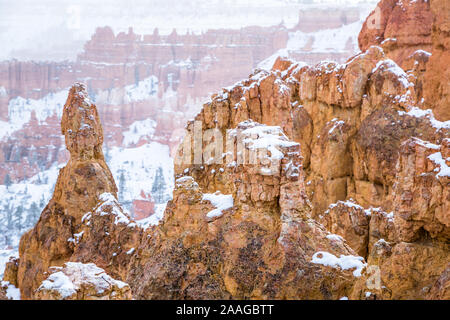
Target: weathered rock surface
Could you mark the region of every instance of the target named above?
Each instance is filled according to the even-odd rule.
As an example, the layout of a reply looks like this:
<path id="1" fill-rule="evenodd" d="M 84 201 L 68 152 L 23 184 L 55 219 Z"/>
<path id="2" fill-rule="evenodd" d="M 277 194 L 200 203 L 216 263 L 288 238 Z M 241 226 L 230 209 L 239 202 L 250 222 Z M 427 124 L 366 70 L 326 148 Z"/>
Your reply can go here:
<path id="1" fill-rule="evenodd" d="M 37 225 L 22 237 L 19 250 L 20 258 L 17 267 L 12 263 L 8 264 L 5 274 L 9 274 L 14 270 L 17 274 L 16 282 L 21 290 L 22 299 L 35 298 L 34 293 L 44 279 L 45 275 L 49 267 L 58 267 L 72 258 L 83 260 L 88 254 L 90 262 L 97 261 L 102 262 L 102 255 L 98 254 L 98 250 L 103 248 L 102 243 L 90 243 L 89 253 L 84 253 L 86 244 L 79 244 L 84 235 L 88 241 L 98 233 L 96 223 L 92 221 L 92 226 L 83 225 L 83 217 L 94 208 L 101 206 L 92 216 L 109 221 L 112 230 L 108 230 L 109 225 L 105 222 L 102 226 L 104 232 L 111 231 L 111 240 L 119 236 L 113 231 L 122 232 L 121 226 L 116 228 L 116 224 L 124 223 L 131 224 L 126 215 L 118 210 L 122 209 L 113 206 L 117 191 L 116 185 L 110 171 L 105 162 L 102 150 L 103 132 L 96 108 L 88 99 L 85 86 L 81 84 L 75 84 L 71 89 L 64 110 L 61 126 L 71 158 L 68 163 L 60 172 L 53 197 L 42 213 Z M 109 260 L 105 263 L 98 263 L 102 266 L 107 265 L 114 269 Z M 117 221 L 117 215 L 123 216 L 123 220 Z M 105 204 L 99 201 L 111 201 Z M 112 251 L 115 246 L 109 246 Z M 110 196 L 105 199 L 105 194 Z"/>
<path id="2" fill-rule="evenodd" d="M 378 3 L 376 8 L 369 16 L 363 26 L 358 39 L 361 50 L 365 51 L 372 45 L 378 45 L 383 48 L 389 58 L 393 59 L 396 63 L 403 67 L 404 60 L 415 51 L 420 49 L 428 51 L 431 51 L 431 44 L 432 14 L 430 8 L 430 1 L 426 0 L 419 0 L 415 1 L 405 0 L 383 0 Z"/>
<path id="3" fill-rule="evenodd" d="M 432 44 L 432 55 L 425 74 L 426 85 L 424 89 L 424 94 L 426 101 L 426 105 L 430 108 L 432 108 L 437 119 L 444 121 L 450 119 L 450 110 L 449 106 L 450 94 L 450 71 L 448 67 L 450 60 L 450 5 L 448 1 L 436 0 L 431 2 L 431 8 L 433 15 Z"/>
<path id="4" fill-rule="evenodd" d="M 446 286 L 445 270 L 450 261 L 448 243 L 448 149 L 449 123 L 435 120 L 431 110 L 423 110 L 423 79 L 429 54 L 421 50 L 428 44 L 429 33 L 420 31 L 410 39 L 403 37 L 397 52 L 382 47 L 372 46 L 343 65 L 327 62 L 312 67 L 282 59 L 277 61 L 272 72 L 257 71 L 247 79 L 213 96 L 193 122 L 188 124 L 186 142 L 196 135 L 196 124 L 201 123 L 200 135 L 209 130 L 207 140 L 202 143 L 199 165 L 187 165 L 180 161 L 176 167 L 177 177 L 190 176 L 189 200 L 184 200 L 177 191 L 161 229 L 168 233 L 167 223 L 179 214 L 178 203 L 183 203 L 183 214 L 192 208 L 185 203 L 191 203 L 195 214 L 205 211 L 198 204 L 203 192 L 219 192 L 232 195 L 235 203 L 251 201 L 252 205 L 243 206 L 234 210 L 249 212 L 262 210 L 255 200 L 266 201 L 278 196 L 280 203 L 283 196 L 271 178 L 259 179 L 256 169 L 251 177 L 231 171 L 237 158 L 230 158 L 226 165 L 217 165 L 217 156 L 226 158 L 221 149 L 214 153 L 205 146 L 218 131 L 224 137 L 228 129 L 237 128 L 250 119 L 269 126 L 279 125 L 288 138 L 300 143 L 301 153 L 305 160 L 302 167 L 306 179 L 305 190 L 313 208 L 309 217 L 320 220 L 332 234 L 328 238 L 338 241 L 344 239 L 361 255 L 367 257 L 369 266 L 363 278 L 357 280 L 350 297 L 354 298 L 401 299 L 429 299 L 432 287 L 435 297 L 444 294 Z M 172 270 L 151 261 L 165 258 L 157 252 L 148 253 L 153 246 L 159 247 L 165 237 L 160 235 L 142 248 L 149 262 L 133 269 L 163 270 L 164 275 Z M 153 297 L 164 298 L 158 288 L 165 286 L 156 279 L 140 274 L 137 279 L 146 279 L 137 287 L 140 297 L 157 292 Z M 418 8 L 403 11 L 403 3 L 393 3 L 392 13 L 401 17 L 406 12 L 408 23 L 421 23 L 430 25 L 428 17 L 415 19 Z M 233 286 L 226 287 L 231 296 L 266 298 L 271 296 L 240 291 L 239 279 L 232 278 Z M 372 270 L 378 270 L 379 282 L 375 288 L 367 288 Z M 172 297 L 192 297 L 180 286 L 173 289 L 181 294 Z M 216 291 L 207 297 L 215 297 L 223 288 L 220 282 L 213 285 Z M 195 283 L 184 278 L 183 283 L 187 286 Z M 311 290 L 311 296 L 304 292 L 302 297 L 317 297 Z M 187 156 L 181 151 L 177 156 L 180 160 Z M 180 251 L 186 250 L 186 244 L 182 242 Z M 350 205 L 344 200 L 355 199 Z M 390 23 L 400 23 L 394 17 Z M 207 272 L 216 273 L 206 266 Z M 405 64 L 405 70 L 397 64 Z M 222 254 L 224 249 L 214 250 Z M 428 7 L 424 1 L 419 5 Z M 191 222 L 197 227 L 202 224 Z"/>
<path id="5" fill-rule="evenodd" d="M 42 300 L 118 300 L 131 299 L 131 292 L 129 287 L 126 283 L 113 279 L 102 269 L 91 263 L 87 264 L 68 262 L 62 267 L 49 267 L 49 275 L 42 283 L 35 293 L 35 298 Z"/>
<path id="6" fill-rule="evenodd" d="M 1 288 L 0 289 L 0 300 L 9 300 L 6 295 L 5 289 Z"/>
<path id="7" fill-rule="evenodd" d="M 343 240 L 327 239 L 328 232 L 318 223 L 310 218 L 310 207 L 306 195 L 301 167 L 300 145 L 287 140 L 279 127 L 269 127 L 250 121 L 237 124 L 238 133 L 234 129 L 230 134 L 242 135 L 244 143 L 241 155 L 253 152 L 266 152 L 265 156 L 257 157 L 255 163 L 240 162 L 238 152 L 234 152 L 234 159 L 228 168 L 214 166 L 217 173 L 213 182 L 193 168 L 188 171 L 198 177 L 198 184 L 192 176 L 179 174 L 173 200 L 169 204 L 162 224 L 149 231 L 132 262 L 128 279 L 136 298 L 165 299 L 300 299 L 336 299 L 347 295 L 352 283 L 364 267 L 363 263 Z M 328 265 L 320 259 L 313 261 L 314 256 L 322 253 L 351 260 L 353 264 L 342 267 Z M 217 199 L 225 193 L 233 200 L 229 207 L 224 208 Z M 272 142 L 271 147 L 262 146 L 269 137 Z M 274 147 L 283 155 L 276 159 Z M 204 170 L 209 172 L 213 166 L 205 166 Z M 232 150 L 239 150 L 236 141 Z"/>
<path id="8" fill-rule="evenodd" d="M 350 201 L 339 201 L 335 204 L 330 205 L 329 209 L 325 211 L 321 217 L 319 217 L 319 220 L 331 233 L 340 235 L 347 240 L 349 244 L 360 256 L 365 257 L 367 254 L 369 239 L 369 232 L 370 212 L 368 212 L 362 207 L 349 200 Z"/>

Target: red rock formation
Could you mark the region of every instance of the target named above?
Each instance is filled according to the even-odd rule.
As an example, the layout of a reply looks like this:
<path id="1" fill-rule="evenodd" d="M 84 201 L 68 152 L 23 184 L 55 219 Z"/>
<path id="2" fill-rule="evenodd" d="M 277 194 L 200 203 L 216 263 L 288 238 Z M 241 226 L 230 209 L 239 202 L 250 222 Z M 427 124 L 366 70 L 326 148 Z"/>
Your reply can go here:
<path id="1" fill-rule="evenodd" d="M 82 245 L 76 245 L 85 232 L 88 239 L 92 234 L 86 230 L 81 230 L 84 215 L 97 206 L 100 200 L 106 201 L 103 195 L 108 194 L 112 198 L 116 197 L 117 189 L 113 178 L 104 160 L 102 150 L 103 132 L 96 108 L 88 99 L 85 85 L 77 84 L 71 88 L 64 110 L 61 126 L 71 158 L 68 163 L 60 172 L 53 197 L 42 213 L 40 219 L 34 228 L 25 234 L 21 239 L 19 251 L 20 257 L 17 269 L 17 278 L 16 282 L 21 291 L 22 299 L 33 299 L 35 291 L 41 284 L 49 267 L 60 266 L 72 257 L 81 260 L 88 254 L 90 261 L 102 261 L 102 256 L 96 253 L 103 248 L 100 241 L 95 243 L 93 247 L 87 249 Z M 111 223 L 114 229 L 117 223 L 111 216 L 123 215 L 127 219 L 123 212 L 116 212 L 120 210 L 109 203 L 102 206 L 91 215 L 100 215 L 99 219 L 113 219 Z M 95 229 L 96 225 L 93 221 L 91 228 L 84 226 L 90 231 Z M 114 246 L 108 243 L 108 250 L 114 250 Z M 107 227 L 103 224 L 102 231 L 107 233 Z M 99 236 L 98 231 L 91 236 Z M 110 230 L 112 240 L 114 231 Z M 8 263 L 8 270 L 13 266 Z M 131 222 L 127 221 L 126 226 Z M 117 269 L 121 270 L 118 264 Z"/>
<path id="2" fill-rule="evenodd" d="M 22 238 L 17 283 L 24 297 L 29 299 L 43 279 L 41 273 L 52 265 L 60 266 L 69 260 L 85 263 L 93 262 L 115 278 L 128 281 L 135 299 L 336 299 L 346 296 L 352 299 L 449 299 L 448 278 L 450 263 L 449 177 L 450 136 L 449 123 L 436 120 L 431 110 L 425 110 L 422 103 L 428 56 L 419 50 L 404 60 L 405 71 L 380 47 L 372 46 L 342 64 L 326 62 L 311 66 L 279 58 L 272 71 L 256 70 L 250 77 L 212 96 L 192 122 L 188 122 L 184 139 L 176 155 L 175 166 L 176 187 L 160 224 L 146 230 L 137 227 L 123 212 L 115 197 L 113 181 L 105 189 L 101 174 L 108 176 L 106 168 L 67 178 L 74 165 L 103 163 L 99 146 L 101 132 L 93 106 L 78 100 L 75 86 L 68 101 L 84 105 L 69 118 L 70 104 L 66 107 L 62 127 L 73 158 L 62 172 L 52 200 L 35 228 Z M 93 208 L 83 216 L 71 204 L 82 200 Z M 404 5 L 399 2 L 384 10 L 395 13 Z M 8 264 L 7 274 L 14 279 L 14 262 Z M 87 115 L 91 128 L 82 126 L 81 115 Z M 68 194 L 61 192 L 62 183 L 68 183 L 64 190 L 74 190 Z M 172 34 L 169 41 L 175 41 L 178 35 Z M 70 246 L 63 240 L 71 236 Z M 425 45 L 419 36 L 418 45 Z"/>
<path id="3" fill-rule="evenodd" d="M 273 73 L 260 72 L 213 97 L 195 119 L 201 122 L 203 130 L 217 130 L 223 134 L 225 130 L 239 127 L 241 122 L 250 119 L 269 125 L 279 125 L 288 136 L 300 142 L 305 159 L 306 189 L 313 206 L 312 217 L 318 217 L 331 203 L 351 197 L 366 208 L 356 204 L 331 214 L 331 220 L 324 219 L 328 228 L 346 238 L 354 249 L 368 257 L 369 266 L 363 278 L 357 280 L 351 294 L 351 298 L 404 299 L 429 299 L 432 287 L 434 296 L 445 294 L 446 269 L 450 262 L 448 253 L 447 140 L 449 135 L 448 124 L 436 121 L 430 111 L 417 108 L 422 100 L 421 88 L 423 71 L 428 56 L 417 52 L 407 59 L 408 73 L 391 60 L 380 47 L 372 47 L 341 65 L 327 62 L 310 67 L 280 59 L 275 64 Z M 184 249 L 171 258 L 165 254 L 166 250 L 172 251 L 174 244 L 161 251 L 152 252 L 146 263 L 138 262 L 130 270 L 148 270 L 133 273 L 128 277 L 131 283 L 137 278 L 133 288 L 140 297 L 148 296 L 161 298 L 169 294 L 159 290 L 168 283 L 159 281 L 174 270 L 169 267 L 171 259 L 191 260 L 199 251 L 191 247 L 199 241 L 202 247 L 207 240 L 194 234 L 204 234 L 201 223 L 205 210 L 200 205 L 201 192 L 216 192 L 232 194 L 235 201 L 242 201 L 248 205 L 235 208 L 233 218 L 258 216 L 267 205 L 258 205 L 256 200 L 265 201 L 273 197 L 284 198 L 270 179 L 260 179 L 251 171 L 252 177 L 240 174 L 230 178 L 241 170 L 204 162 L 202 166 L 181 163 L 175 168 L 178 176 L 189 175 L 188 186 L 183 187 L 181 181 L 161 229 L 157 228 L 155 237 L 139 249 L 148 257 L 151 248 L 159 247 L 175 235 L 165 231 L 168 223 L 178 225 L 192 215 L 192 221 L 185 223 L 195 229 L 180 245 Z M 215 297 L 225 290 L 233 297 L 249 297 L 264 298 L 277 296 L 261 295 L 260 291 L 244 292 L 241 282 L 259 283 L 246 277 L 228 279 L 222 274 L 217 282 L 209 283 L 216 289 L 200 297 Z M 175 293 L 172 298 L 188 297 L 201 291 L 197 285 L 199 273 L 194 270 L 193 278 L 176 275 L 170 282 Z M 421 152 L 419 158 L 406 147 L 412 137 L 419 137 L 432 143 L 422 143 L 431 151 Z M 198 260 L 203 274 L 216 274 L 204 260 Z M 195 122 L 188 123 L 186 143 L 195 135 Z M 313 290 L 295 294 L 289 297 L 316 297 Z M 214 219 L 220 231 L 234 222 L 218 222 L 227 218 Z M 373 286 L 369 285 L 373 269 L 380 280 Z M 221 248 L 215 254 L 217 263 L 221 264 L 221 256 L 228 251 Z M 187 286 L 174 285 L 173 281 L 181 277 Z M 183 160 L 187 155 L 181 152 L 176 156 Z M 289 290 L 289 285 L 284 284 L 279 290 Z M 161 276 L 150 276 L 157 269 Z M 211 156 L 203 154 L 203 161 Z M 265 257 L 265 249 L 259 255 Z M 330 236 L 337 241 L 341 238 Z M 413 270 L 421 270 L 416 275 Z M 200 255 L 212 255 L 208 252 Z"/>
<path id="4" fill-rule="evenodd" d="M 428 107 L 432 108 L 437 119 L 444 121 L 450 119 L 450 110 L 449 106 L 450 94 L 450 71 L 449 67 L 450 61 L 450 45 L 449 41 L 450 35 L 450 10 L 448 1 L 431 1 L 431 9 L 433 13 L 432 49 L 432 55 L 428 64 L 425 76 L 424 96 Z"/>
<path id="5" fill-rule="evenodd" d="M 403 61 L 414 52 L 419 49 L 431 51 L 431 36 L 432 14 L 430 8 L 430 2 L 427 0 L 412 1 L 408 0 L 383 0 L 378 3 L 376 8 L 369 16 L 365 22 L 358 38 L 360 49 L 364 51 L 368 49 L 371 45 L 380 45 L 386 53 L 388 57 L 392 59 L 398 64 L 404 68 Z"/>
<path id="6" fill-rule="evenodd" d="M 362 257 L 366 257 L 368 248 L 369 238 L 369 231 L 370 213 L 360 206 L 351 201 L 339 201 L 335 204 L 332 204 L 319 218 L 319 220 L 331 233 L 340 235 L 347 240 L 350 246 Z"/>
<path id="7" fill-rule="evenodd" d="M 154 211 L 155 204 L 153 200 L 150 195 L 145 194 L 143 190 L 141 193 L 141 199 L 137 199 L 133 201 L 134 214 L 134 218 L 137 220 L 143 219 L 148 217 L 151 216 Z"/>
<path id="8" fill-rule="evenodd" d="M 342 241 L 334 241 L 327 238 L 327 233 L 322 226 L 310 218 L 310 209 L 304 188 L 299 151 L 299 144 L 288 141 L 279 127 L 268 127 L 250 121 L 240 123 L 232 134 L 242 134 L 245 144 L 242 152 L 248 154 L 269 135 L 278 141 L 282 159 L 276 160 L 269 154 L 258 159 L 255 164 L 239 163 L 239 154 L 234 152 L 236 165 L 221 168 L 217 165 L 205 165 L 205 169 L 189 167 L 189 173 L 199 177 L 184 176 L 177 179 L 174 200 L 169 202 L 163 223 L 155 228 L 149 230 L 134 259 L 131 263 L 128 281 L 133 289 L 134 296 L 141 299 L 215 299 L 232 298 L 245 299 L 336 299 L 347 294 L 353 280 L 363 266 L 362 262 L 355 257 L 353 251 Z M 321 260 L 320 251 L 339 257 L 345 256 L 353 261 L 356 269 L 344 267 L 342 271 L 338 266 L 323 266 L 321 262 L 313 261 L 314 257 Z M 229 207 L 223 208 L 213 199 L 226 196 L 232 199 Z M 214 167 L 217 173 L 212 176 L 202 174 L 209 171 Z M 197 119 L 207 125 L 205 114 L 201 114 Z M 233 145 L 235 150 L 239 150 L 237 139 Z M 258 151 L 268 151 L 265 146 Z"/>

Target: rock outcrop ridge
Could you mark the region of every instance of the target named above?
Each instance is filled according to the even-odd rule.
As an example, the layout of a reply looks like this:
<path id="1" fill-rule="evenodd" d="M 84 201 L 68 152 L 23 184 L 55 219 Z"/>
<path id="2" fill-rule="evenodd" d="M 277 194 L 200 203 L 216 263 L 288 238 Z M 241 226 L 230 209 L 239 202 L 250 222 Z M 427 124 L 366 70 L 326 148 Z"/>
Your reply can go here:
<path id="1" fill-rule="evenodd" d="M 119 241 L 120 245 L 113 246 L 114 236 L 119 237 L 118 233 L 124 234 L 124 229 L 133 228 L 132 223 L 117 203 L 117 188 L 111 173 L 105 162 L 102 150 L 103 134 L 101 123 L 95 106 L 88 100 L 86 89 L 83 84 L 75 84 L 71 89 L 64 109 L 61 126 L 71 158 L 65 167 L 60 171 L 53 197 L 42 213 L 37 225 L 22 237 L 19 250 L 20 258 L 17 267 L 10 262 L 7 266 L 7 270 L 15 269 L 17 285 L 20 289 L 22 299 L 38 298 L 34 295 L 44 279 L 50 267 L 60 267 L 69 260 L 96 262 L 99 266 L 108 269 L 113 276 L 120 276 L 120 271 L 115 272 L 109 269 L 120 270 L 120 265 L 110 265 L 112 255 L 106 259 L 102 259 L 103 255 L 115 249 L 119 251 L 115 254 L 131 249 L 126 247 L 127 241 Z M 111 235 L 103 241 L 98 241 L 97 219 L 101 221 L 102 236 Z M 96 210 L 90 214 L 88 220 L 86 213 Z M 82 238 L 87 240 L 79 244 Z M 106 246 L 109 250 L 103 250 Z"/>
<path id="2" fill-rule="evenodd" d="M 271 71 L 257 70 L 248 78 L 212 96 L 195 119 L 187 124 L 185 137 L 177 152 L 175 164 L 176 187 L 160 225 L 145 229 L 138 226 L 122 210 L 117 200 L 115 185 L 101 154 L 101 129 L 94 106 L 85 99 L 82 84 L 73 88 L 65 106 L 62 126 L 71 158 L 66 168 L 61 171 L 54 195 L 35 228 L 22 238 L 19 261 L 8 263 L 9 282 L 17 284 L 24 298 L 37 298 L 49 267 L 62 267 L 66 262 L 94 263 L 115 279 L 128 283 L 134 299 L 341 299 L 449 299 L 450 237 L 450 119 L 435 119 L 425 95 L 435 83 L 426 82 L 435 49 L 429 54 L 428 30 L 432 23 L 426 10 L 417 16 L 421 10 L 430 8 L 426 1 L 382 1 L 378 4 L 383 14 L 382 32 L 370 33 L 364 26 L 360 36 L 361 52 L 343 64 L 326 61 L 313 66 L 281 58 L 276 61 Z M 398 30 L 399 46 L 386 48 L 377 36 L 388 34 L 405 17 L 408 25 L 427 24 L 409 39 Z M 432 37 L 442 39 L 441 13 L 434 12 Z M 443 7 L 445 1 L 436 0 L 432 7 Z M 444 96 L 435 103 L 449 102 Z M 45 291 L 45 298 L 54 293 Z"/>

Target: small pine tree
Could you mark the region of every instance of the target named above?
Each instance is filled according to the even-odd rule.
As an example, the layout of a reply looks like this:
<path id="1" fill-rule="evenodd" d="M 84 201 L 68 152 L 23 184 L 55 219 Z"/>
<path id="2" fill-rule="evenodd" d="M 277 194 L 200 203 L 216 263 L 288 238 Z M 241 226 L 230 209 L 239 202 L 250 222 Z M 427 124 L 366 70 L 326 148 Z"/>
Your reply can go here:
<path id="1" fill-rule="evenodd" d="M 165 201 L 165 191 L 166 185 L 163 173 L 162 167 L 158 167 L 153 183 L 151 192 L 153 198 L 157 204 L 164 203 Z"/>
<path id="2" fill-rule="evenodd" d="M 40 210 L 38 206 L 34 201 L 31 205 L 24 224 L 25 228 L 31 228 L 35 224 L 38 219 L 40 214 Z"/>
<path id="3" fill-rule="evenodd" d="M 23 228 L 24 228 L 23 223 L 23 212 L 24 210 L 22 206 L 20 205 L 19 205 L 14 212 L 13 219 L 13 227 L 15 231 L 16 232 L 20 234 Z"/>
<path id="4" fill-rule="evenodd" d="M 108 164 L 109 164 L 111 160 L 110 149 L 111 148 L 108 148 L 107 144 L 104 145 L 105 155 L 105 160 L 107 163 Z"/>
<path id="5" fill-rule="evenodd" d="M 5 178 L 4 179 L 4 185 L 5 185 L 7 189 L 7 191 L 12 184 L 12 181 L 9 175 L 10 174 L 6 174 Z"/>
<path id="6" fill-rule="evenodd" d="M 14 221 L 13 210 L 11 206 L 9 205 L 4 207 L 4 210 L 6 214 L 5 217 L 6 215 L 6 228 L 8 231 L 12 231 L 14 227 Z"/>
<path id="7" fill-rule="evenodd" d="M 45 199 L 43 194 L 40 200 L 39 207 L 41 211 L 44 207 L 45 205 Z"/>
<path id="8" fill-rule="evenodd" d="M 123 202 L 125 187 L 125 183 L 126 183 L 125 179 L 124 172 L 123 170 L 120 170 L 119 185 L 119 201 L 122 202 Z"/>
<path id="9" fill-rule="evenodd" d="M 139 71 L 139 67 L 137 66 L 136 65 L 134 74 L 135 78 L 135 86 L 138 86 L 140 77 Z"/>
<path id="10" fill-rule="evenodd" d="M 156 83 L 155 82 L 153 76 L 151 79 L 151 95 L 153 95 L 157 93 L 157 91 L 155 87 L 158 84 Z"/>

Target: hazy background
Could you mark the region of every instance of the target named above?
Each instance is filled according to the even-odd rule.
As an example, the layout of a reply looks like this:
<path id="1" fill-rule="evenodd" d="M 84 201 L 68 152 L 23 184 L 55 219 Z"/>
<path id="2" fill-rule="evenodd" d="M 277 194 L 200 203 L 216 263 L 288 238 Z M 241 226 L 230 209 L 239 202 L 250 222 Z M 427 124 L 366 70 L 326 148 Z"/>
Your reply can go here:
<path id="1" fill-rule="evenodd" d="M 169 34 L 175 27 L 180 35 L 189 31 L 197 33 L 210 29 L 231 28 L 237 29 L 246 26 L 270 26 L 282 23 L 289 28 L 298 23 L 298 10 L 311 6 L 320 7 L 376 4 L 377 0 L 100 0 L 96 1 L 88 0 L 67 1 L 61 0 L 0 0 L 0 42 L 2 46 L 0 50 L 0 61 L 13 58 L 21 60 L 73 60 L 82 49 L 83 45 L 99 26 L 111 26 L 115 32 L 125 31 L 131 26 L 137 34 L 150 34 L 156 26 L 161 34 Z"/>

